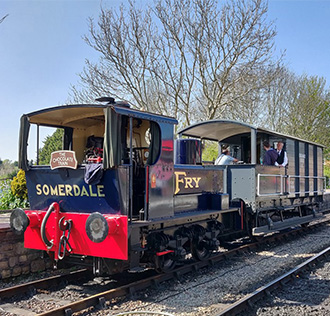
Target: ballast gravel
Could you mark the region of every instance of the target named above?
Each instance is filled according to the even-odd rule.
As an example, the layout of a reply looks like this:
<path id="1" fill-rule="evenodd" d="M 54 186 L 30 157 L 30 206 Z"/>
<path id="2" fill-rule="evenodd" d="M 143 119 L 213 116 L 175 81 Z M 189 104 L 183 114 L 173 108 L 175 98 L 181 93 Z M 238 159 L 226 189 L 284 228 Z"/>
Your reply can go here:
<path id="1" fill-rule="evenodd" d="M 295 277 L 294 281 L 284 286 L 282 290 L 272 293 L 270 297 L 262 302 L 257 303 L 256 306 L 247 313 L 244 313 L 244 316 L 250 316 L 254 315 L 263 316 L 274 316 L 297 315 L 326 316 L 330 315 L 330 264 L 329 258 L 318 265 L 311 273 L 305 272 Z"/>
<path id="2" fill-rule="evenodd" d="M 165 312 L 177 316 L 196 316 L 215 315 L 228 306 L 244 296 L 271 281 L 330 245 L 330 226 L 328 225 L 315 232 L 307 234 L 276 246 L 270 244 L 259 251 L 248 252 L 216 265 L 211 268 L 201 270 L 196 273 L 184 276 L 181 281 L 174 281 L 161 284 L 158 289 L 145 291 L 138 293 L 135 299 L 126 299 L 112 303 L 106 310 L 96 311 L 88 315 L 104 315 L 113 316 L 124 312 L 141 311 Z M 269 309 L 263 315 L 297 315 L 288 313 L 269 314 Z M 330 296 L 330 290 L 322 295 L 328 295 L 328 301 Z M 322 291 L 315 286 L 314 292 Z"/>
<path id="3" fill-rule="evenodd" d="M 126 312 L 142 312 L 137 316 L 144 316 L 143 311 L 155 312 L 164 313 L 177 316 L 211 316 L 216 314 L 245 295 L 268 283 L 308 258 L 330 245 L 330 224 L 314 231 L 284 242 L 262 246 L 260 250 L 246 252 L 208 268 L 202 269 L 196 272 L 185 275 L 179 280 L 161 283 L 157 289 L 151 288 L 144 291 L 138 291 L 133 299 L 125 298 L 112 300 L 104 309 L 90 309 L 79 314 L 83 316 L 113 316 Z M 44 296 L 38 294 L 32 298 L 14 303 L 17 308 L 25 308 L 27 304 L 32 312 L 39 313 L 59 305 L 65 301 L 76 301 L 92 294 L 82 290 L 77 290 L 75 286 L 70 285 L 60 290 L 49 293 L 55 302 L 46 301 Z M 297 314 L 308 315 L 298 311 L 310 301 L 297 300 L 300 296 L 298 287 L 292 291 L 296 295 L 296 299 L 285 295 L 273 298 L 280 304 L 272 306 L 271 301 L 268 306 L 261 305 L 256 310 L 257 315 L 296 315 L 290 311 L 295 303 Z M 314 282 L 310 291 L 323 293 L 322 300 L 329 303 L 330 291 L 321 286 L 322 282 Z M 318 314 L 313 310 L 319 307 L 311 306 L 311 315 L 326 315 L 330 313 Z M 287 304 L 289 312 L 285 313 L 285 309 L 283 304 Z M 0 315 L 15 315 L 8 313 L 2 314 L 0 309 Z M 278 313 L 274 312 L 278 307 Z M 330 282 L 330 278 L 325 282 Z"/>

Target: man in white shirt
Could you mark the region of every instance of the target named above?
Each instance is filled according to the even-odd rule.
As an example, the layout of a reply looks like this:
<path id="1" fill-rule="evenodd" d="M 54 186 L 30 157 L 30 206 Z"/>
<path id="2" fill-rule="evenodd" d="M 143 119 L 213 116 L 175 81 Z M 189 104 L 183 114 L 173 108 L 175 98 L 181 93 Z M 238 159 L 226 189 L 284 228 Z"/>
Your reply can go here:
<path id="1" fill-rule="evenodd" d="M 284 143 L 281 141 L 280 140 L 277 144 L 277 149 L 278 157 L 276 163 L 275 161 L 275 166 L 278 166 L 283 167 L 287 166 L 288 162 L 287 154 L 286 151 L 283 150 Z"/>
<path id="2" fill-rule="evenodd" d="M 226 150 L 223 150 L 221 155 L 215 160 L 215 165 L 228 165 L 238 161 L 239 160 L 235 158 L 230 156 L 229 154 L 229 150 L 228 149 L 224 149 Z"/>

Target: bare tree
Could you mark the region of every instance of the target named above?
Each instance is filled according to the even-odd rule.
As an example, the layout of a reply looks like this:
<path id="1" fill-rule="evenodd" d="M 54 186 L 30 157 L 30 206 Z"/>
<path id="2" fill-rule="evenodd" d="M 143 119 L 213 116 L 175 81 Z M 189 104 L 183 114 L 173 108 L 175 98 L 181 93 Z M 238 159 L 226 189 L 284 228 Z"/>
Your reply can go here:
<path id="1" fill-rule="evenodd" d="M 198 69 L 199 73 L 199 80 L 202 85 L 202 93 L 203 97 L 200 101 L 202 109 L 206 111 L 205 115 L 209 120 L 223 115 L 226 111 L 230 111 L 235 101 L 243 97 L 260 88 L 258 81 L 254 82 L 250 80 L 258 68 L 264 67 L 271 62 L 275 37 L 276 33 L 272 23 L 266 22 L 267 3 L 263 1 L 255 0 L 253 1 L 231 1 L 223 6 L 221 11 L 214 9 L 214 3 L 209 9 L 209 13 L 205 14 L 203 3 L 200 3 L 199 9 L 203 24 L 200 34 L 200 38 L 196 39 L 197 52 L 199 59 Z M 245 85 L 245 89 L 236 89 Z M 249 85 L 245 84 L 249 81 Z"/>
<path id="2" fill-rule="evenodd" d="M 263 95 L 262 101 L 264 106 L 263 107 L 266 113 L 264 119 L 262 126 L 278 132 L 283 132 L 287 123 L 288 112 L 289 110 L 289 105 L 293 103 L 294 99 L 294 90 L 297 84 L 298 78 L 284 66 L 280 66 L 270 71 L 274 72 L 270 74 L 271 79 L 264 87 L 262 91 Z"/>
<path id="3" fill-rule="evenodd" d="M 287 133 L 298 137 L 323 144 L 327 146 L 326 152 L 329 153 L 330 147 L 330 91 L 326 87 L 326 82 L 324 78 L 320 77 L 303 75 L 297 80 L 296 85 L 292 87 L 293 95 L 293 101 L 288 105 L 288 109 L 284 129 Z"/>
<path id="4" fill-rule="evenodd" d="M 8 14 L 6 15 L 0 19 L 0 23 L 1 23 L 10 15 Z"/>
<path id="5" fill-rule="evenodd" d="M 255 81 L 249 79 L 256 69 L 272 64 L 272 52 L 276 33 L 273 24 L 266 21 L 267 3 L 261 0 L 234 0 L 220 5 L 216 0 L 157 0 L 154 5 L 143 9 L 137 9 L 134 2 L 130 2 L 128 8 L 121 6 L 118 11 L 102 9 L 97 25 L 91 18 L 89 35 L 85 36 L 85 41 L 100 53 L 100 60 L 96 63 L 87 60 L 84 71 L 80 75 L 81 87 L 73 87 L 72 92 L 74 101 L 87 101 L 100 95 L 111 94 L 118 98 L 124 97 L 140 108 L 178 117 L 182 125 L 190 124 L 192 120 L 211 119 L 223 116 L 226 110 L 231 110 L 235 101 L 261 88 Z M 245 82 L 245 89 L 236 89 Z"/>

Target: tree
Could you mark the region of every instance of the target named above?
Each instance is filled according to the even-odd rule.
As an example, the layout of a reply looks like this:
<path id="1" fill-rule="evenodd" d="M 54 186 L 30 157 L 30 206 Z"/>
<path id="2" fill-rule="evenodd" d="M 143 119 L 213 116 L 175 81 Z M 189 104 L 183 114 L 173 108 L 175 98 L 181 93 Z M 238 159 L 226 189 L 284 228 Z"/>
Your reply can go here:
<path id="1" fill-rule="evenodd" d="M 12 162 L 11 160 L 7 159 L 1 160 L 0 158 L 0 179 L 10 179 L 14 177 L 12 176 L 15 176 L 18 170 L 17 166 L 17 162 Z"/>
<path id="2" fill-rule="evenodd" d="M 259 0 L 230 1 L 220 5 L 214 0 L 157 0 L 154 6 L 150 6 L 143 10 L 137 9 L 134 2 L 130 2 L 128 8 L 121 6 L 119 11 L 102 9 L 97 24 L 91 19 L 89 35 L 85 36 L 86 43 L 101 54 L 98 64 L 87 60 L 85 68 L 80 75 L 81 88 L 72 87 L 72 97 L 74 102 L 88 101 L 110 93 L 117 98 L 124 97 L 139 108 L 177 117 L 182 125 L 187 125 L 196 120 L 212 119 L 221 116 L 234 105 L 235 101 L 259 89 L 259 81 L 252 81 L 256 69 L 260 69 L 272 64 L 272 56 L 276 32 L 272 23 L 267 22 L 266 17 L 268 7 L 266 2 Z M 238 85 L 247 81 L 251 82 L 244 90 L 236 89 Z"/>
<path id="3" fill-rule="evenodd" d="M 261 68 L 254 71 L 246 81 L 236 85 L 236 90 L 241 90 L 241 97 L 234 102 L 236 103 L 232 105 L 232 109 L 225 114 L 226 118 L 237 120 L 250 124 L 280 132 L 283 131 L 283 125 L 286 118 L 288 108 L 288 104 L 292 102 L 293 98 L 293 92 L 292 90 L 297 80 L 296 76 L 288 70 L 285 66 L 279 64 L 265 68 Z M 244 94 L 243 92 L 250 89 L 249 88 L 252 84 L 260 86 L 259 88 Z"/>
<path id="4" fill-rule="evenodd" d="M 293 101 L 289 104 L 284 129 L 285 132 L 291 135 L 315 142 L 321 143 L 327 147 L 325 151 L 327 155 L 329 155 L 330 143 L 330 91 L 326 89 L 326 80 L 322 77 L 302 75 L 292 88 L 293 94 Z"/>
<path id="5" fill-rule="evenodd" d="M 44 145 L 39 151 L 39 164 L 42 165 L 49 165 L 51 156 L 51 153 L 58 150 L 61 150 L 63 146 L 63 138 L 64 130 L 62 129 L 56 129 L 56 130 L 51 136 L 47 136 L 45 140 L 43 141 Z"/>

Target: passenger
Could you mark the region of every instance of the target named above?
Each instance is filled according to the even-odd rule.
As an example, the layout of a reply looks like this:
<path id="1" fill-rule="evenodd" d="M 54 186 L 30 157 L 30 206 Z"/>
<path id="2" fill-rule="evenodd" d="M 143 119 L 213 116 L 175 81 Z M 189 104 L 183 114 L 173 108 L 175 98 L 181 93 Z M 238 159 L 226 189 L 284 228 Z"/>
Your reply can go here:
<path id="1" fill-rule="evenodd" d="M 215 161 L 215 165 L 229 165 L 233 163 L 238 161 L 239 160 L 235 158 L 230 156 L 229 154 L 229 150 L 228 149 L 224 149 L 222 152 L 222 154 L 218 156 L 218 157 Z"/>
<path id="2" fill-rule="evenodd" d="M 288 160 L 286 151 L 284 150 L 283 149 L 284 143 L 281 141 L 280 140 L 277 144 L 277 152 L 279 156 L 278 157 L 275 163 L 276 166 L 284 167 L 288 164 Z"/>
<path id="3" fill-rule="evenodd" d="M 263 144 L 264 149 L 266 150 L 263 160 L 263 165 L 275 165 L 275 163 L 278 157 L 278 155 L 277 151 L 270 147 L 270 145 L 268 141 L 264 141 Z"/>

